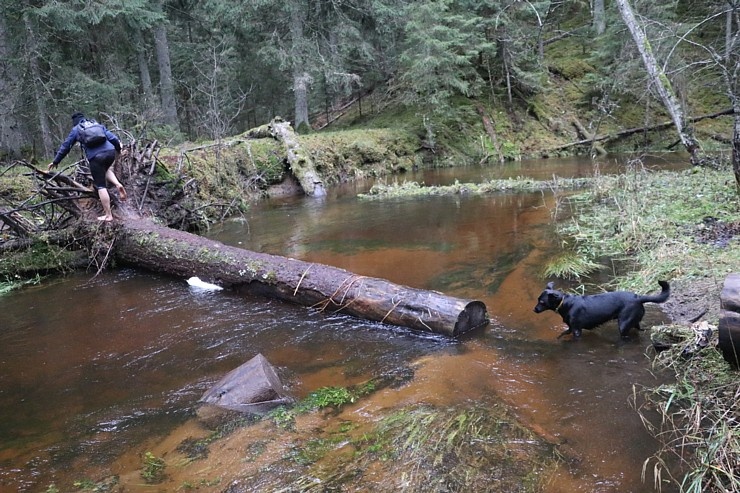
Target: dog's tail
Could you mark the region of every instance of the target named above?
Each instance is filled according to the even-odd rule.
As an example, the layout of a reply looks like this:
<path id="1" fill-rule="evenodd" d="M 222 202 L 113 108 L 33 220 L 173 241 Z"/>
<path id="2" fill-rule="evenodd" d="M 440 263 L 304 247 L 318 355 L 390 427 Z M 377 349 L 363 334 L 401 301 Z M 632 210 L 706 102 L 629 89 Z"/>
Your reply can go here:
<path id="1" fill-rule="evenodd" d="M 640 301 L 643 303 L 648 302 L 659 303 L 663 303 L 669 298 L 670 294 L 670 287 L 668 282 L 664 281 L 658 281 L 659 285 L 661 286 L 662 290 L 659 294 L 655 295 L 646 295 L 640 296 Z"/>

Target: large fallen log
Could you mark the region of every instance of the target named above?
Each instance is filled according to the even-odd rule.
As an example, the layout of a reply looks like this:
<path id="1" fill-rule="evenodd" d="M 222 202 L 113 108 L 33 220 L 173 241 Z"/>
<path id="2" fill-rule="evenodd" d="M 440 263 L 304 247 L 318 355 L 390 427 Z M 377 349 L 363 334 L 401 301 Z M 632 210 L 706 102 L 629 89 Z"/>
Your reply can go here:
<path id="1" fill-rule="evenodd" d="M 386 280 L 358 275 L 339 268 L 241 249 L 189 233 L 160 226 L 146 219 L 129 219 L 117 224 L 114 254 L 122 262 L 154 271 L 187 278 L 194 276 L 230 288 L 272 297 L 329 312 L 341 312 L 364 319 L 454 337 L 488 323 L 486 307 L 482 302 L 451 297 L 435 291 L 428 291 L 395 284 Z"/>

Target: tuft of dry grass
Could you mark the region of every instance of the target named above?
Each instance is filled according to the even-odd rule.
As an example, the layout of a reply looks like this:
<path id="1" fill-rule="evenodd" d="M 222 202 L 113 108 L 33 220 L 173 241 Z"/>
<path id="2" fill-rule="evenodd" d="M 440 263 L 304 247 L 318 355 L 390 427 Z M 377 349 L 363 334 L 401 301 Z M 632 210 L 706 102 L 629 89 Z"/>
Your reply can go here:
<path id="1" fill-rule="evenodd" d="M 678 326 L 660 327 L 653 333 L 660 334 L 670 333 L 674 342 L 670 348 L 657 354 L 653 363 L 655 369 L 674 373 L 675 382 L 652 388 L 634 389 L 633 402 L 646 427 L 661 443 L 659 451 L 644 462 L 643 478 L 647 475 L 651 464 L 654 482 L 657 488 L 666 481 L 679 485 L 681 492 L 706 493 L 740 491 L 740 379 L 737 371 L 732 371 L 717 348 L 716 328 L 703 323 L 703 327 L 690 328 Z M 697 335 L 708 328 L 714 329 L 708 345 L 701 349 L 696 345 Z"/>

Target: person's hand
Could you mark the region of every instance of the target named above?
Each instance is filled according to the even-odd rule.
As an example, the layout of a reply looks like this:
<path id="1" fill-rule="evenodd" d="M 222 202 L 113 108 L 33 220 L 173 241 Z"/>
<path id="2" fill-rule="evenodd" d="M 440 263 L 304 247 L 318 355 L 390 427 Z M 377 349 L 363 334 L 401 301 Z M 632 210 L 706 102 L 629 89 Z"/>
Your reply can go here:
<path id="1" fill-rule="evenodd" d="M 49 172 L 53 170 L 53 169 L 58 165 L 52 162 L 48 166 L 48 170 Z"/>

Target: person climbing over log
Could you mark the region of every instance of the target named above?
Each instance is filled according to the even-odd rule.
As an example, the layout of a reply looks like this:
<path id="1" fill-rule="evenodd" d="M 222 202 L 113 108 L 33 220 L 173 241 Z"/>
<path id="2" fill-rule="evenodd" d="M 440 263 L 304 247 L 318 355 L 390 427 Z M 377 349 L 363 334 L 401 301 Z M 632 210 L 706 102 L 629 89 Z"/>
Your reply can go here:
<path id="1" fill-rule="evenodd" d="M 120 139 L 103 125 L 93 120 L 87 120 L 82 112 L 76 112 L 71 116 L 73 126 L 68 136 L 58 149 L 54 159 L 48 166 L 49 171 L 56 167 L 70 151 L 75 143 L 79 142 L 87 159 L 93 179 L 93 184 L 97 192 L 104 210 L 104 215 L 96 218 L 101 221 L 113 221 L 110 197 L 107 187 L 107 182 L 111 182 L 117 189 L 121 200 L 126 200 L 126 191 L 114 173 L 111 167 L 121 150 Z"/>

